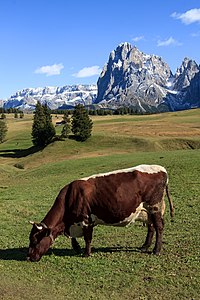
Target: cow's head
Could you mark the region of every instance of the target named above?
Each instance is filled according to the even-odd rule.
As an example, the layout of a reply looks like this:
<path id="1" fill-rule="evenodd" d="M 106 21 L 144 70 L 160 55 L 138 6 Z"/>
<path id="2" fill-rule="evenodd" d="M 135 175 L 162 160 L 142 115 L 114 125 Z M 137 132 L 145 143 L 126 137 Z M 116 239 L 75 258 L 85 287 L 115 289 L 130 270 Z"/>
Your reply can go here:
<path id="1" fill-rule="evenodd" d="M 43 255 L 47 252 L 53 242 L 53 237 L 51 231 L 51 229 L 47 227 L 44 223 L 41 223 L 29 222 L 33 225 L 32 230 L 31 230 L 29 239 L 30 241 L 27 257 L 27 260 L 32 262 L 39 261 Z"/>

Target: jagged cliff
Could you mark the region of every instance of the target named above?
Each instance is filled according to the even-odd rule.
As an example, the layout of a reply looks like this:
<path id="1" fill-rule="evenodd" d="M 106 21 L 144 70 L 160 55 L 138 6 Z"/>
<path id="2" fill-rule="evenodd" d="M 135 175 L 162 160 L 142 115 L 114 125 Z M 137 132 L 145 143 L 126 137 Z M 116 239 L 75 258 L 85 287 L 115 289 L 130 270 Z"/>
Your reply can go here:
<path id="1" fill-rule="evenodd" d="M 195 75 L 199 73 L 200 68 L 195 61 L 185 58 L 183 62 L 174 75 L 172 73 L 168 64 L 163 61 L 161 57 L 154 55 L 148 55 L 141 52 L 135 47 L 133 47 L 128 43 L 122 43 L 115 50 L 111 52 L 108 60 L 103 69 L 97 82 L 98 90 L 97 98 L 95 102 L 103 106 L 111 107 L 126 106 L 132 106 L 136 108 L 140 111 L 150 111 L 159 110 L 157 111 L 183 109 L 188 108 L 188 99 L 186 102 L 186 90 L 191 84 Z M 190 94 L 191 100 L 191 106 L 194 105 L 193 96 L 188 89 L 187 96 L 187 100 Z M 200 107 L 200 104 L 197 100 L 196 105 Z"/>

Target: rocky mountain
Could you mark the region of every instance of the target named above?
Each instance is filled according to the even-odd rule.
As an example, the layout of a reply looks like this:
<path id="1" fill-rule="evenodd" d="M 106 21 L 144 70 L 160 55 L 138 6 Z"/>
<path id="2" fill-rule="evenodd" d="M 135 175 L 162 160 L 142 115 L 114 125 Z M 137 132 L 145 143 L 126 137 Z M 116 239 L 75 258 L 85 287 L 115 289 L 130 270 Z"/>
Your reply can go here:
<path id="1" fill-rule="evenodd" d="M 51 109 L 64 108 L 69 108 L 73 107 L 78 104 L 89 105 L 93 103 L 96 98 L 97 94 L 97 85 L 67 85 L 62 87 L 56 87 L 34 88 L 28 88 L 17 92 L 4 102 L 3 105 L 4 108 L 18 108 L 22 110 L 33 110 L 38 100 L 43 104 L 46 103 Z"/>
<path id="2" fill-rule="evenodd" d="M 88 105 L 95 104 L 99 107 L 111 108 L 114 109 L 123 106 L 132 107 L 138 112 L 146 112 L 169 111 L 188 109 L 196 107 L 200 107 L 200 68 L 195 61 L 186 57 L 174 75 L 168 65 L 162 58 L 156 55 L 149 55 L 142 52 L 128 43 L 123 43 L 110 53 L 108 61 L 104 66 L 98 80 L 97 85 L 78 85 L 58 87 L 30 88 L 20 91 L 2 103 L 3 108 L 16 107 L 22 109 L 33 109 L 38 100 L 42 103 L 47 103 L 51 109 L 64 108 L 70 108 L 78 104 Z"/>
<path id="3" fill-rule="evenodd" d="M 154 55 L 148 55 L 141 52 L 135 47 L 133 47 L 128 43 L 122 43 L 115 50 L 111 52 L 108 61 L 105 65 L 99 78 L 97 83 L 98 89 L 98 94 L 95 102 L 104 107 L 131 106 L 141 112 L 150 111 L 177 110 L 194 107 L 200 107 L 200 100 L 194 101 L 193 98 L 193 92 L 197 84 L 192 84 L 193 80 L 198 81 L 196 74 L 199 74 L 200 68 L 195 61 L 185 58 L 175 74 L 173 75 L 168 64 L 163 61 L 161 57 Z M 189 88 L 191 86 L 194 88 Z"/>

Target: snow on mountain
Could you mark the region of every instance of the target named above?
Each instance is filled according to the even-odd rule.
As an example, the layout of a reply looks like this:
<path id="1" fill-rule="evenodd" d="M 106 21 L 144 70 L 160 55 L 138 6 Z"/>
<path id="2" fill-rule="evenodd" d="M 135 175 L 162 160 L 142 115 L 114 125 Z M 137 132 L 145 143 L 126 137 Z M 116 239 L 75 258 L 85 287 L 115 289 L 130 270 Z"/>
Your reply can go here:
<path id="1" fill-rule="evenodd" d="M 74 106 L 78 104 L 89 105 L 93 103 L 96 98 L 97 94 L 97 85 L 67 85 L 62 87 L 57 87 L 51 86 L 43 88 L 42 87 L 34 88 L 27 88 L 17 92 L 8 99 L 4 101 L 3 106 L 5 108 L 18 108 L 24 110 L 33 110 L 38 100 L 43 104 L 46 103 L 52 109 L 57 109 L 63 106 Z"/>
<path id="2" fill-rule="evenodd" d="M 137 47 L 133 46 L 129 43 L 125 42 L 117 46 L 117 48 L 110 53 L 108 61 L 104 66 L 98 80 L 97 85 L 68 85 L 61 87 L 29 88 L 19 91 L 8 99 L 3 104 L 4 108 L 16 107 L 23 110 L 28 109 L 34 109 L 37 102 L 46 103 L 52 109 L 72 107 L 80 103 L 84 105 L 99 104 L 97 106 L 115 109 L 122 106 L 132 107 L 139 112 L 148 112 L 176 110 L 186 109 L 196 107 L 200 107 L 200 68 L 195 61 L 188 58 L 184 58 L 183 62 L 174 75 L 172 73 L 170 68 L 166 62 L 159 56 L 146 54 L 140 51 Z"/>
<path id="3" fill-rule="evenodd" d="M 153 111 L 176 110 L 188 108 L 188 100 L 187 102 L 187 106 L 184 100 L 185 94 L 185 88 L 189 87 L 196 74 L 199 73 L 200 69 L 196 62 L 189 59 L 185 58 L 181 66 L 177 70 L 176 74 L 173 75 L 168 64 L 163 61 L 162 58 L 156 55 L 148 55 L 138 50 L 135 46 L 133 47 L 128 43 L 123 43 L 110 53 L 108 61 L 104 66 L 97 83 L 98 89 L 97 98 L 95 102 L 104 107 L 109 107 L 130 106 L 134 107 L 139 111 Z M 197 102 L 196 106 L 200 106 L 200 102 Z"/>

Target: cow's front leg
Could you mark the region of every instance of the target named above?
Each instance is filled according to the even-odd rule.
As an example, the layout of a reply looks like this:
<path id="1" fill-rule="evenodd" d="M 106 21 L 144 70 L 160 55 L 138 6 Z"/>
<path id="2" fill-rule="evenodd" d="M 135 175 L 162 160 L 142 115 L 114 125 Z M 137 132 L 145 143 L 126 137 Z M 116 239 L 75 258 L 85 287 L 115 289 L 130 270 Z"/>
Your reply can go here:
<path id="1" fill-rule="evenodd" d="M 151 245 L 153 237 L 155 230 L 153 223 L 148 223 L 148 231 L 145 242 L 142 246 L 141 249 L 142 252 L 146 252 Z"/>
<path id="2" fill-rule="evenodd" d="M 76 239 L 77 238 L 72 238 L 71 240 L 71 244 L 74 251 L 78 254 L 82 253 L 81 252 L 81 248 L 79 244 Z"/>
<path id="3" fill-rule="evenodd" d="M 93 226 L 87 225 L 89 226 L 84 226 L 83 228 L 83 232 L 85 243 L 85 250 L 84 255 L 85 257 L 89 257 L 91 253 L 91 246 L 92 236 L 93 230 Z"/>
<path id="4" fill-rule="evenodd" d="M 153 252 L 155 255 L 159 255 L 160 252 L 162 247 L 162 240 L 164 225 L 163 216 L 162 218 L 161 212 L 156 212 L 158 213 L 154 213 L 152 217 L 153 222 L 156 232 L 156 241 L 155 246 L 153 250 Z"/>

